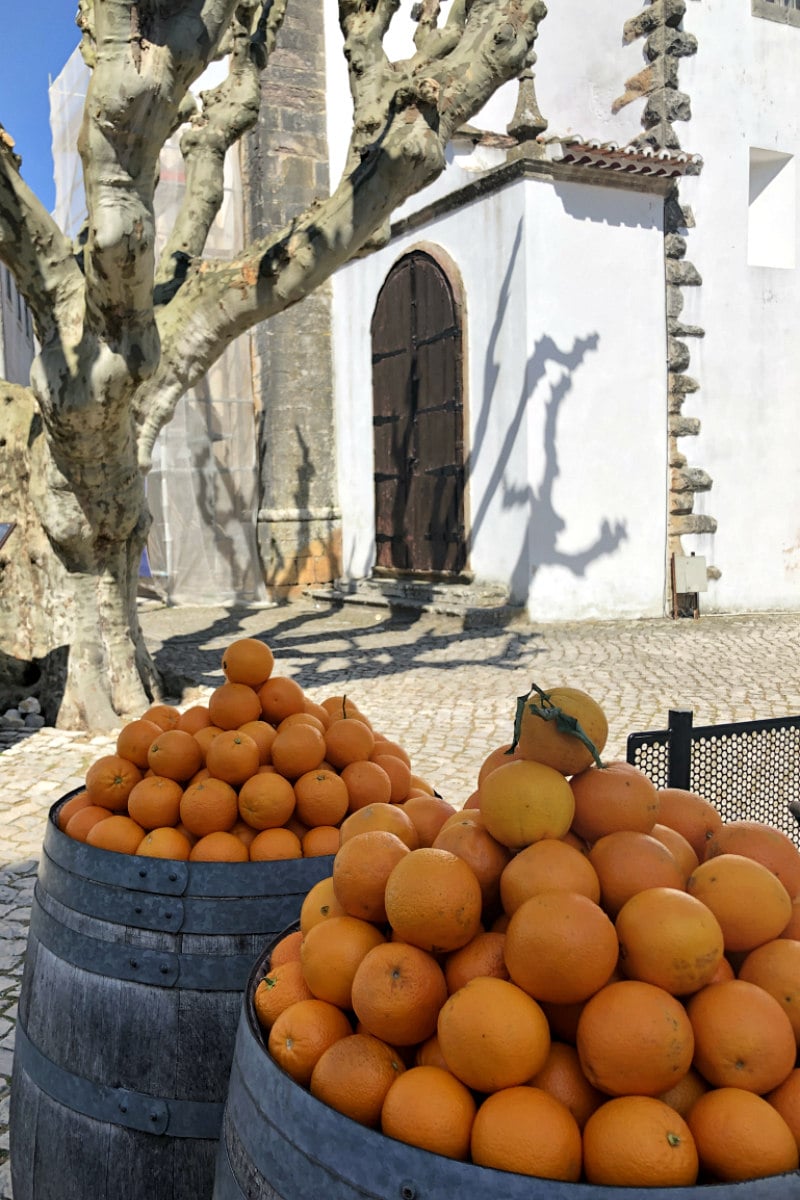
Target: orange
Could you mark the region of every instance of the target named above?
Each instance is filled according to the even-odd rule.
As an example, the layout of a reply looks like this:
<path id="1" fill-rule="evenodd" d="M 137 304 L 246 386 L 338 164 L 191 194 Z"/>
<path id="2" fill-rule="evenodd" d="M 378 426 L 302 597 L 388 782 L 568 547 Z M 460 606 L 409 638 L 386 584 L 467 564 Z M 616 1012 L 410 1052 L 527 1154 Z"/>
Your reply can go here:
<path id="1" fill-rule="evenodd" d="M 255 829 L 262 830 L 283 826 L 295 811 L 295 793 L 290 782 L 278 773 L 263 772 L 246 779 L 240 788 L 238 798 L 238 811 L 241 818 Z"/>
<path id="2" fill-rule="evenodd" d="M 89 829 L 86 836 L 86 843 L 97 848 L 129 854 L 135 853 L 144 836 L 145 830 L 127 815 L 114 814 L 107 820 L 100 820 Z"/>
<path id="3" fill-rule="evenodd" d="M 298 818 L 310 827 L 316 825 L 338 825 L 344 818 L 348 810 L 349 798 L 347 787 L 342 778 L 332 770 L 318 767 L 303 774 L 294 781 L 295 811 Z"/>
<path id="4" fill-rule="evenodd" d="M 450 1071 L 475 1092 L 490 1093 L 525 1083 L 544 1066 L 550 1047 L 550 1032 L 546 1016 L 535 1000 L 511 982 L 493 977 L 476 977 L 448 997 L 439 1012 L 436 1030 L 441 1052 Z"/>
<path id="5" fill-rule="evenodd" d="M 620 981 L 608 984 L 587 1001 L 577 1021 L 576 1044 L 582 1067 L 589 1081 L 600 1090 L 611 1095 L 628 1095 L 657 1096 L 675 1085 L 691 1067 L 694 1048 L 693 1027 L 680 1000 L 654 985 L 638 981 Z"/>
<path id="6" fill-rule="evenodd" d="M 701 900 L 715 914 L 723 930 L 726 951 L 749 951 L 764 942 L 777 938 L 786 926 L 792 913 L 792 900 L 783 884 L 767 867 L 754 860 L 738 854 L 721 854 L 701 863 L 687 880 L 687 892 Z"/>
<path id="7" fill-rule="evenodd" d="M 436 1066 L 441 1068 L 447 1070 L 446 1064 L 442 1055 L 437 1036 L 434 1034 L 419 1045 L 416 1049 L 414 1055 L 413 1065 L 418 1066 Z"/>
<path id="8" fill-rule="evenodd" d="M 522 904 L 511 917 L 506 931 L 505 958 L 511 979 L 536 999 L 558 1004 L 570 1004 L 583 1001 L 605 985 L 617 965 L 618 945 L 614 925 L 600 907 L 583 894 L 551 890 L 534 895 Z"/>
<path id="9" fill-rule="evenodd" d="M 236 787 L 242 784 L 258 771 L 260 764 L 260 752 L 257 742 L 247 734 L 235 728 L 218 733 L 210 742 L 206 751 L 206 765 L 211 775 Z"/>
<path id="10" fill-rule="evenodd" d="M 723 959 L 724 941 L 722 929 L 712 911 L 694 897 L 678 889 L 658 887 L 640 891 L 623 905 L 617 916 L 615 924 L 620 947 L 620 966 L 627 977 L 651 983 L 677 996 L 687 995 L 697 991 L 712 981 Z"/>
<path id="11" fill-rule="evenodd" d="M 300 911 L 299 920 L 301 932 L 305 936 L 312 927 L 317 923 L 335 916 L 342 916 L 347 915 L 335 896 L 332 876 L 321 879 L 310 888 L 302 902 Z"/>
<path id="12" fill-rule="evenodd" d="M 336 854 L 340 844 L 340 836 L 338 827 L 327 825 L 316 825 L 301 836 L 302 857 L 311 857 L 332 856 Z"/>
<path id="13" fill-rule="evenodd" d="M 289 960 L 276 965 L 270 965 L 270 969 L 257 985 L 254 993 L 253 1002 L 256 1016 L 262 1028 L 266 1030 L 270 1029 L 279 1015 L 292 1004 L 305 999 L 312 999 L 313 995 L 305 980 L 300 960 Z"/>
<path id="14" fill-rule="evenodd" d="M 779 1111 L 764 1098 L 738 1087 L 721 1087 L 710 1090 L 698 1099 L 688 1115 L 687 1122 L 695 1140 L 701 1167 L 715 1179 L 724 1182 L 735 1182 L 772 1176 L 798 1170 L 798 1150 L 794 1135 Z M 790 1192 L 793 1186 L 787 1183 Z"/>
<path id="15" fill-rule="evenodd" d="M 212 862 L 248 862 L 248 851 L 240 839 L 231 833 L 223 831 L 214 831 L 199 838 L 192 847 L 189 856 L 191 861 Z"/>
<path id="16" fill-rule="evenodd" d="M 411 768 L 411 760 L 409 755 L 405 749 L 398 743 L 388 738 L 384 734 L 378 733 L 373 730 L 375 741 L 375 746 L 374 755 L 381 754 L 388 754 L 394 757 L 400 758 L 410 770 Z"/>
<path id="17" fill-rule="evenodd" d="M 478 789 L 486 776 L 498 767 L 504 765 L 513 760 L 520 757 L 511 747 L 511 743 L 507 743 L 494 748 L 485 758 L 479 769 L 477 779 Z"/>
<path id="18" fill-rule="evenodd" d="M 255 741 L 259 751 L 259 765 L 269 764 L 271 760 L 271 747 L 277 732 L 273 726 L 264 720 L 260 719 L 246 722 L 239 726 L 239 732 L 244 733 Z"/>
<path id="19" fill-rule="evenodd" d="M 234 824 L 229 831 L 241 840 L 248 849 L 258 832 L 246 822 L 240 818 Z"/>
<path id="20" fill-rule="evenodd" d="M 529 898 L 543 891 L 562 890 L 581 893 L 597 904 L 600 899 L 600 884 L 596 871 L 587 856 L 563 840 L 547 838 L 525 848 L 511 858 L 500 877 L 500 895 L 503 908 L 510 916 Z"/>
<path id="21" fill-rule="evenodd" d="M 309 1084 L 314 1067 L 323 1053 L 337 1041 L 352 1034 L 352 1027 L 346 1015 L 336 1006 L 320 999 L 299 1000 L 279 1014 L 269 1032 L 268 1044 L 269 1052 L 281 1068 L 297 1083 L 305 1087 Z"/>
<path id="22" fill-rule="evenodd" d="M 317 718 L 320 722 L 323 729 L 326 729 L 330 723 L 330 715 L 324 707 L 307 697 L 304 699 L 304 712 Z"/>
<path id="23" fill-rule="evenodd" d="M 345 717 L 332 723 L 326 731 L 324 737 L 326 748 L 325 758 L 335 767 L 341 769 L 353 762 L 368 760 L 373 752 L 375 744 L 374 736 L 368 725 L 354 717 Z"/>
<path id="24" fill-rule="evenodd" d="M 699 794 L 686 789 L 665 788 L 658 791 L 659 803 L 658 823 L 669 827 L 681 833 L 691 845 L 700 863 L 704 859 L 707 842 L 714 832 L 722 826 L 722 816 L 714 806 Z"/>
<path id="25" fill-rule="evenodd" d="M 390 799 L 392 803 L 401 803 L 407 799 L 410 788 L 411 771 L 406 762 L 397 755 L 385 752 L 379 744 L 369 760 L 381 767 L 389 777 L 391 786 Z"/>
<path id="26" fill-rule="evenodd" d="M 307 772 L 317 769 L 325 757 L 326 749 L 324 735 L 310 724 L 296 724 L 279 728 L 270 748 L 271 763 L 279 773 L 288 779 L 295 780 Z"/>
<path id="27" fill-rule="evenodd" d="M 509 975 L 504 956 L 505 934 L 495 931 L 482 931 L 463 947 L 448 955 L 444 963 L 445 978 L 450 995 L 472 979 L 479 976 L 491 977 L 508 980 Z"/>
<path id="28" fill-rule="evenodd" d="M 293 713 L 305 711 L 305 697 L 302 687 L 293 679 L 286 677 L 273 675 L 257 689 L 262 717 L 276 727 L 286 717 Z"/>
<path id="29" fill-rule="evenodd" d="M 603 836 L 596 840 L 588 853 L 588 860 L 595 869 L 600 883 L 602 908 L 613 918 L 630 898 L 645 889 L 659 887 L 678 890 L 684 886 L 685 878 L 673 855 L 659 840 L 648 834 L 629 830 L 621 830 Z"/>
<path id="30" fill-rule="evenodd" d="M 787 924 L 779 935 L 784 938 L 790 938 L 796 940 L 800 940 L 800 899 L 794 899 L 792 906 L 792 913 Z"/>
<path id="31" fill-rule="evenodd" d="M 638 1189 L 691 1186 L 697 1181 L 699 1162 L 694 1139 L 688 1124 L 680 1114 L 664 1102 L 651 1096 L 628 1095 L 607 1101 L 589 1118 L 583 1131 L 584 1173 L 589 1184 Z"/>
<path id="32" fill-rule="evenodd" d="M 71 817 L 78 811 L 91 805 L 88 793 L 84 790 L 65 801 L 59 806 L 56 816 L 58 827 L 62 832 L 66 832 L 66 827 Z M 110 815 L 107 810 L 107 815 Z"/>
<path id="33" fill-rule="evenodd" d="M 595 762 L 605 747 L 608 735 L 608 722 L 600 705 L 584 691 L 570 687 L 557 687 L 545 692 L 534 686 L 525 698 L 520 697 L 517 710 L 518 738 L 516 752 L 519 757 L 548 765 L 566 776 L 575 775 Z"/>
<path id="34" fill-rule="evenodd" d="M 795 1068 L 778 1087 L 767 1093 L 764 1097 L 782 1116 L 791 1130 L 800 1148 L 800 1068 Z"/>
<path id="35" fill-rule="evenodd" d="M 431 848 L 418 848 L 399 860 L 388 877 L 385 892 L 385 905 L 388 920 L 396 934 L 403 940 L 428 951 L 446 952 L 465 946 L 479 930 L 482 910 L 482 896 L 480 884 L 472 870 L 461 858 L 444 850 Z"/>
<path id="36" fill-rule="evenodd" d="M 197 730 L 193 735 L 199 745 L 205 761 L 209 747 L 214 738 L 224 731 L 215 726 L 208 725 Z"/>
<path id="37" fill-rule="evenodd" d="M 194 705 L 182 712 L 176 726 L 177 729 L 191 733 L 193 735 L 201 729 L 210 727 L 211 723 L 207 705 Z"/>
<path id="38" fill-rule="evenodd" d="M 417 790 L 425 794 L 433 796 L 438 796 L 436 790 L 431 783 L 420 776 L 412 772 L 410 783 L 413 790 Z"/>
<path id="39" fill-rule="evenodd" d="M 183 792 L 181 785 L 173 779 L 158 775 L 151 775 L 144 778 L 134 786 L 128 798 L 128 815 L 147 830 L 163 826 L 175 825 L 179 819 L 180 803 Z"/>
<path id="40" fill-rule="evenodd" d="M 673 1087 L 659 1094 L 658 1098 L 672 1107 L 685 1119 L 698 1097 L 709 1090 L 709 1085 L 693 1067 Z"/>
<path id="41" fill-rule="evenodd" d="M 300 929 L 296 929 L 281 936 L 273 946 L 269 961 L 270 970 L 284 962 L 291 961 L 300 962 L 300 946 L 302 942 L 303 934 Z"/>
<path id="42" fill-rule="evenodd" d="M 384 942 L 368 951 L 358 966 L 352 981 L 352 1008 L 366 1031 L 395 1046 L 412 1046 L 424 1041 L 435 1032 L 439 1010 L 447 998 L 447 989 L 443 971 L 432 955 L 412 945 L 401 942 Z M 324 936 L 330 926 L 329 922 L 320 927 Z"/>
<path id="43" fill-rule="evenodd" d="M 672 854 L 681 871 L 682 877 L 682 886 L 685 886 L 686 881 L 699 862 L 698 857 L 688 840 L 678 831 L 666 825 L 657 823 L 653 828 L 650 835 L 660 841 Z"/>
<path id="44" fill-rule="evenodd" d="M 345 695 L 327 697 L 321 701 L 321 706 L 327 713 L 329 717 L 329 725 L 335 721 L 347 718 L 360 717 L 361 715 L 356 705 Z"/>
<path id="45" fill-rule="evenodd" d="M 695 1042 L 694 1065 L 703 1077 L 715 1087 L 734 1087 L 762 1094 L 780 1085 L 795 1066 L 797 1047 L 791 1022 L 786 1012 L 775 997 L 757 985 L 740 978 L 713 984 L 694 994 L 687 1002 L 686 1010 L 693 1029 Z"/>
<path id="46" fill-rule="evenodd" d="M 395 865 L 411 851 L 395 834 L 380 830 L 373 830 L 352 837 L 339 847 L 334 860 L 332 871 L 334 894 L 348 915 L 383 924 L 387 918 L 384 898 L 387 881 Z"/>
<path id="47" fill-rule="evenodd" d="M 183 825 L 192 833 L 199 837 L 218 831 L 230 831 L 236 822 L 238 815 L 238 800 L 235 790 L 227 783 L 219 779 L 209 778 L 187 786 L 180 800 L 180 818 Z"/>
<path id="48" fill-rule="evenodd" d="M 270 648 L 263 642 L 257 639 L 246 637 L 232 642 L 223 653 L 221 664 L 223 672 L 229 682 L 244 684 L 257 689 L 270 677 L 274 664 L 274 657 Z"/>
<path id="49" fill-rule="evenodd" d="M 127 723 L 118 734 L 116 745 L 116 753 L 132 762 L 141 769 L 146 769 L 148 765 L 147 753 L 150 747 L 162 731 L 161 727 L 152 721 L 141 718 Z"/>
<path id="50" fill-rule="evenodd" d="M 789 1018 L 797 1040 L 800 1045 L 800 942 L 783 938 L 779 938 L 763 944 L 750 952 L 739 967 L 738 978 L 757 985 L 768 992 L 779 1002 Z"/>
<path id="51" fill-rule="evenodd" d="M 458 815 L 457 810 L 447 801 L 441 797 L 427 793 L 417 794 L 411 792 L 402 805 L 404 813 L 409 816 L 417 830 L 420 846 L 431 846 L 448 817 Z"/>
<path id="52" fill-rule="evenodd" d="M 374 803 L 387 804 L 391 802 L 392 788 L 391 778 L 380 764 L 367 760 L 360 760 L 346 764 L 341 772 L 341 778 L 346 786 L 350 811 L 355 811 Z"/>
<path id="53" fill-rule="evenodd" d="M 340 832 L 342 845 L 350 838 L 368 830 L 381 829 L 395 834 L 412 850 L 419 849 L 419 838 L 415 827 L 401 807 L 385 803 L 371 803 L 347 816 L 340 826 Z"/>
<path id="54" fill-rule="evenodd" d="M 385 941 L 382 933 L 374 924 L 344 914 L 316 924 L 304 934 L 300 957 L 305 980 L 314 995 L 344 1009 L 350 1009 L 354 974 L 367 952 Z"/>
<path id="55" fill-rule="evenodd" d="M 173 826 L 152 828 L 145 834 L 135 852 L 139 855 L 161 859 L 185 861 L 189 858 L 192 845 L 186 836 Z"/>
<path id="56" fill-rule="evenodd" d="M 633 830 L 648 834 L 659 820 L 659 795 L 655 786 L 642 770 L 626 762 L 611 762 L 600 768 L 593 766 L 572 777 L 570 785 L 574 797 L 575 807 L 572 831 L 591 844 L 604 835 L 621 830 Z"/>
<path id="57" fill-rule="evenodd" d="M 368 1034 L 356 1033 L 337 1041 L 325 1051 L 317 1062 L 312 1073 L 309 1086 L 312 1095 L 342 1114 L 368 1127 L 379 1126 L 383 1103 L 390 1087 L 405 1070 L 402 1060 L 395 1050 L 382 1041 Z"/>
<path id="58" fill-rule="evenodd" d="M 292 713 L 281 720 L 278 726 L 278 731 L 288 728 L 296 724 L 310 725 L 317 729 L 322 734 L 327 727 L 325 721 L 309 712 L 307 707 L 301 712 Z"/>
<path id="59" fill-rule="evenodd" d="M 449 1072 L 435 1066 L 415 1066 L 400 1075 L 388 1089 L 381 1112 L 381 1126 L 383 1135 L 458 1161 L 467 1159 L 470 1151 L 470 1136 L 476 1111 L 476 1104 L 469 1090 Z"/>
<path id="60" fill-rule="evenodd" d="M 297 834 L 286 828 L 280 827 L 263 829 L 254 837 L 249 846 L 249 857 L 251 861 L 271 861 L 296 859 L 302 857 L 302 843 Z"/>
<path id="61" fill-rule="evenodd" d="M 581 1132 L 575 1119 L 567 1107 L 547 1092 L 537 1087 L 517 1086 L 498 1091 L 486 1098 L 479 1108 L 472 1127 L 471 1144 L 471 1160 L 480 1166 L 574 1184 L 580 1179 L 582 1155 Z"/>
<path id="62" fill-rule="evenodd" d="M 225 682 L 214 689 L 208 700 L 209 717 L 212 724 L 224 730 L 235 730 L 245 723 L 257 720 L 261 715 L 261 707 L 258 692 L 248 685 L 240 683 Z"/>
<path id="63" fill-rule="evenodd" d="M 724 854 L 740 854 L 760 862 L 777 876 L 793 899 L 800 893 L 800 852 L 789 837 L 779 829 L 755 820 L 735 820 L 723 824 L 712 833 L 706 844 L 705 860 Z"/>
<path id="64" fill-rule="evenodd" d="M 480 821 L 475 821 L 465 814 L 460 821 L 453 822 L 446 830 L 441 830 L 433 842 L 433 847 L 447 851 L 462 859 L 472 870 L 480 885 L 484 910 L 498 905 L 500 894 L 500 879 L 512 856 L 512 852 L 494 838 Z"/>
<path id="65" fill-rule="evenodd" d="M 154 741 L 148 750 L 148 765 L 156 774 L 180 782 L 188 781 L 203 765 L 203 756 L 199 745 L 191 733 L 177 729 L 163 731 Z"/>
<path id="66" fill-rule="evenodd" d="M 497 841 L 512 849 L 520 849 L 545 837 L 558 838 L 567 832 L 572 822 L 575 808 L 571 787 L 562 774 L 551 767 L 532 761 L 518 759 L 502 765 L 486 775 L 479 787 L 480 810 L 485 827 Z"/>
<path id="67" fill-rule="evenodd" d="M 566 1106 L 572 1114 L 581 1130 L 590 1116 L 607 1098 L 590 1084 L 582 1069 L 577 1049 L 573 1045 L 553 1039 L 544 1066 L 527 1082 L 532 1086 L 546 1091 Z"/>
<path id="68" fill-rule="evenodd" d="M 155 703 L 148 708 L 141 718 L 153 722 L 162 730 L 172 729 L 177 727 L 181 714 L 178 708 L 175 706 L 163 703 Z"/>
<path id="69" fill-rule="evenodd" d="M 106 808 L 113 812 L 125 812 L 128 797 L 134 785 L 142 779 L 144 773 L 134 763 L 116 754 L 102 756 L 94 761 L 87 770 L 85 777 L 85 789 L 92 805 L 98 805 Z"/>

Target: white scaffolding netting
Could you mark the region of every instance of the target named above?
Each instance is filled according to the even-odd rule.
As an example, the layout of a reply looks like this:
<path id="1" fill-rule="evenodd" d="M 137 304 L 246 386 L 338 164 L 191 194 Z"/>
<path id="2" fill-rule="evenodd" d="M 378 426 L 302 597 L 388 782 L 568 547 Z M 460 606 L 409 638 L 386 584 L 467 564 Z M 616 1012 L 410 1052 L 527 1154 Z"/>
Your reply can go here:
<path id="1" fill-rule="evenodd" d="M 255 533 L 258 504 L 257 432 L 250 366 L 249 337 L 245 335 L 232 344 L 200 384 L 181 399 L 172 420 L 159 434 L 147 483 L 148 501 L 153 518 L 147 549 L 150 578 L 142 583 L 170 603 L 223 604 L 263 602 L 266 598 Z M 76 236 L 86 216 L 81 163 L 76 148 L 89 74 L 77 49 L 49 89 L 56 198 L 55 219 L 69 236 Z M 207 257 L 228 257 L 242 247 L 242 190 L 238 153 L 235 147 L 226 157 L 224 199 L 204 249 Z M 181 201 L 185 180 L 178 134 L 162 150 L 159 183 L 156 195 L 157 252 L 161 250 Z M 215 86 L 226 66 L 215 63 L 196 84 L 196 91 Z"/>

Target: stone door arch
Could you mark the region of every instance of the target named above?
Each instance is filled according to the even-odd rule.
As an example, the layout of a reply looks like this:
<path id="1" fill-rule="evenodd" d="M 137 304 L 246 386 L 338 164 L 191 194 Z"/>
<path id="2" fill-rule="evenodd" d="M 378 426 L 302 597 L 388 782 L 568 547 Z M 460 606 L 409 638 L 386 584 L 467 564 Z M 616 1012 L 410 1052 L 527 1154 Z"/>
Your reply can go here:
<path id="1" fill-rule="evenodd" d="M 450 577 L 464 571 L 467 558 L 464 513 L 463 377 L 461 315 L 448 277 L 432 255 L 417 249 L 401 258 L 391 269 L 378 296 L 371 325 L 376 536 L 376 571 Z"/>

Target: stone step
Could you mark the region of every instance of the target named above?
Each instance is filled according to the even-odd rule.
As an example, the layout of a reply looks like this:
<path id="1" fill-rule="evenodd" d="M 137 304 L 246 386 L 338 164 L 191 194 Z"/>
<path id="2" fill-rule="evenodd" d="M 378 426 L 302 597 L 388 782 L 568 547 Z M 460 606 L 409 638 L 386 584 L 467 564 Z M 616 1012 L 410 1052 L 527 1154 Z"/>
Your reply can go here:
<path id="1" fill-rule="evenodd" d="M 372 578 L 351 582 L 339 581 L 326 585 L 316 585 L 307 589 L 306 595 L 310 598 L 339 606 L 345 604 L 371 606 L 410 611 L 433 613 L 461 618 L 464 628 L 504 626 L 525 616 L 524 607 L 510 602 L 508 590 L 500 584 L 444 583 L 404 578 Z"/>

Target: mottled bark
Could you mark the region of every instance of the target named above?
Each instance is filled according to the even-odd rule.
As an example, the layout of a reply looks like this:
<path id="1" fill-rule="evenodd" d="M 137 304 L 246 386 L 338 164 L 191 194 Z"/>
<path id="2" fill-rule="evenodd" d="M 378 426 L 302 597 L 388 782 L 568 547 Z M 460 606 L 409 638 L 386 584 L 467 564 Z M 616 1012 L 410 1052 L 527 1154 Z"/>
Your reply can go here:
<path id="1" fill-rule="evenodd" d="M 0 258 L 12 271 L 33 315 L 41 350 L 32 370 L 30 390 L 14 402 L 29 407 L 29 433 L 19 470 L 38 528 L 40 564 L 29 581 L 39 600 L 21 623 L 10 608 L 3 609 L 2 643 L 45 663 L 58 646 L 66 650 L 66 664 L 50 667 L 62 725 L 108 728 L 141 711 L 160 686 L 135 616 L 138 565 L 149 522 L 143 487 L 155 440 L 186 390 L 199 381 L 234 338 L 309 294 L 345 262 L 364 249 L 400 203 L 443 171 L 447 140 L 500 86 L 523 70 L 545 8 L 539 0 L 455 0 L 442 27 L 434 0 L 418 5 L 415 53 L 405 61 L 389 61 L 382 42 L 400 0 L 340 0 L 340 18 L 353 102 L 353 130 L 346 166 L 338 187 L 286 227 L 251 245 L 229 262 L 202 258 L 206 239 L 221 204 L 224 155 L 257 119 L 261 78 L 283 17 L 285 0 L 80 0 L 81 49 L 91 74 L 79 143 L 89 217 L 78 247 L 71 245 L 24 183 L 11 139 L 0 137 Z M 162 144 L 188 118 L 180 146 L 186 162 L 187 192 L 159 263 L 155 261 L 154 196 Z M 194 102 L 190 88 L 211 60 L 227 54 L 228 74 L 223 83 Z"/>

